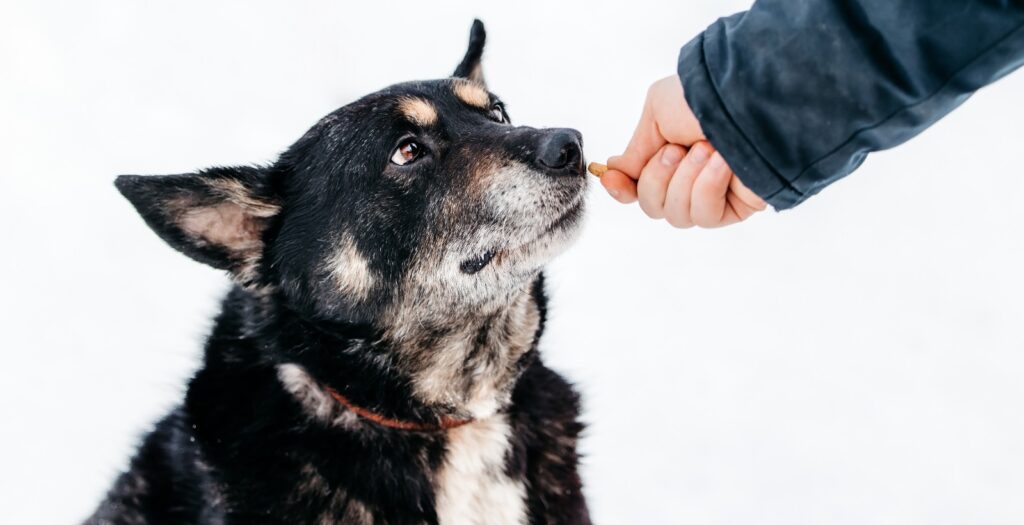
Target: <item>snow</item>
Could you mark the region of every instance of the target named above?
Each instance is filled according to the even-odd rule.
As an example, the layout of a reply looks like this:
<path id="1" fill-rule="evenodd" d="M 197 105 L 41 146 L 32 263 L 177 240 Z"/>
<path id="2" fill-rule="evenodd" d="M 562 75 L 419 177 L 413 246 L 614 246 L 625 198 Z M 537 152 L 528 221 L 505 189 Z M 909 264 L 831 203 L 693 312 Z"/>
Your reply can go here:
<path id="1" fill-rule="evenodd" d="M 1024 336 L 1022 332 L 1024 184 L 1019 160 L 1024 119 L 1024 73 L 1019 72 L 983 91 L 933 128 L 899 149 L 871 156 L 862 169 L 791 212 L 762 214 L 739 226 L 715 231 L 678 231 L 613 202 L 594 184 L 587 228 L 579 244 L 550 267 L 552 317 L 543 347 L 547 360 L 578 383 L 586 398 L 585 480 L 594 516 L 598 523 L 920 524 L 1019 523 L 1024 513 Z M 165 247 L 111 186 L 114 175 L 182 173 L 205 166 L 268 162 L 320 117 L 338 106 L 393 82 L 447 75 L 461 58 L 472 17 L 481 16 L 490 31 L 485 74 L 517 123 L 578 128 L 594 161 L 619 152 L 630 134 L 647 84 L 674 71 L 678 48 L 715 18 L 745 8 L 743 2 L 520 2 L 511 7 L 465 1 L 441 3 L 241 2 L 43 1 L 0 4 L 0 145 L 0 224 L 4 224 L 0 276 L 0 419 L 0 515 L 5 523 L 70 523 L 89 513 L 151 423 L 180 399 L 227 279 Z"/>

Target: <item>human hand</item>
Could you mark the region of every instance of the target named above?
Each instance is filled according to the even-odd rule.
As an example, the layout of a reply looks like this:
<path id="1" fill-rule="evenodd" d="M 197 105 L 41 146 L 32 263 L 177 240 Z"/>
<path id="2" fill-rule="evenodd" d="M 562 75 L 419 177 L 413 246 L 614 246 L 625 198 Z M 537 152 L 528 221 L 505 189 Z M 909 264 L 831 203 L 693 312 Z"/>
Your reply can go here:
<path id="1" fill-rule="evenodd" d="M 602 184 L 613 198 L 627 204 L 639 200 L 641 208 L 650 218 L 664 219 L 675 227 L 686 228 L 696 225 L 707 228 L 724 226 L 741 221 L 766 207 L 765 201 L 743 185 L 720 155 L 705 139 L 699 123 L 686 102 L 679 77 L 674 75 L 655 82 L 649 89 L 639 123 L 623 155 L 608 159 L 609 170 L 601 176 Z"/>

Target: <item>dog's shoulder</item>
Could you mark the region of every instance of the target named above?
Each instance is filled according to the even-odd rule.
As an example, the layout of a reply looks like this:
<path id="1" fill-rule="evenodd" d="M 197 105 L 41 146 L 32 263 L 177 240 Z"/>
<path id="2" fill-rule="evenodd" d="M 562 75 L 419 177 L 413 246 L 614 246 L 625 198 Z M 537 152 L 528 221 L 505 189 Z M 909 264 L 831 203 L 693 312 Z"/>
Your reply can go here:
<path id="1" fill-rule="evenodd" d="M 564 431 L 577 434 L 584 428 L 577 421 L 581 408 L 580 396 L 573 385 L 559 373 L 548 367 L 537 356 L 525 369 L 512 394 L 512 400 L 518 416 L 525 417 L 530 424 L 546 423 L 553 424 L 566 424 Z"/>
<path id="2" fill-rule="evenodd" d="M 533 351 L 524 356 L 523 371 L 512 392 L 513 419 L 523 424 L 536 425 L 555 424 L 559 434 L 572 435 L 574 439 L 583 429 L 583 425 L 577 421 L 581 410 L 580 396 L 573 384 L 560 374 L 544 364 L 535 342 L 542 337 L 548 317 L 548 302 L 544 274 L 540 274 L 531 285 L 531 296 L 539 314 L 539 319 Z"/>
<path id="3" fill-rule="evenodd" d="M 210 475 L 210 468 L 202 458 L 182 410 L 176 409 L 158 423 L 144 438 L 127 471 L 120 475 L 95 513 L 85 521 L 86 525 L 108 523 L 158 523 L 169 522 L 207 523 L 216 521 L 210 512 L 219 513 L 218 494 Z"/>
<path id="4" fill-rule="evenodd" d="M 580 397 L 571 383 L 558 373 L 544 365 L 538 356 L 525 370 L 513 393 L 512 416 L 513 426 L 510 470 L 523 472 L 532 489 L 527 496 L 532 522 L 584 524 L 590 523 L 578 471 L 579 457 L 577 450 L 578 440 L 585 427 L 580 420 L 581 406 Z"/>

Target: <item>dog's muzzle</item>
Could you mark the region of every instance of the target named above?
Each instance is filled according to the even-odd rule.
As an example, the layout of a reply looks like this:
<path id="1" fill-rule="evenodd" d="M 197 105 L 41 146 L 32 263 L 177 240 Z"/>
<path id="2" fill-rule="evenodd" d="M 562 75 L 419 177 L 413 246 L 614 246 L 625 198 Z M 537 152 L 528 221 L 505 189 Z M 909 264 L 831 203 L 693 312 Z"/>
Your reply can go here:
<path id="1" fill-rule="evenodd" d="M 581 175 L 583 166 L 582 139 L 581 133 L 573 129 L 557 128 L 543 131 L 536 153 L 535 163 L 546 173 L 553 175 Z"/>

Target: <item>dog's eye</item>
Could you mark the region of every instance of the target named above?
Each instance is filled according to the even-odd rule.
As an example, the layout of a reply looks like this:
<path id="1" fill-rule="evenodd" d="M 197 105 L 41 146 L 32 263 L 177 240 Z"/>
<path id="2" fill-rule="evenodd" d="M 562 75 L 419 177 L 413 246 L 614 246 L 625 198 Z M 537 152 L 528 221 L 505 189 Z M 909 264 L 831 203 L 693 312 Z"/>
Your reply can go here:
<path id="1" fill-rule="evenodd" d="M 400 166 L 405 165 L 418 159 L 422 155 L 423 149 L 421 145 L 413 140 L 406 140 L 400 144 L 398 148 L 394 152 L 390 160 L 393 163 Z"/>
<path id="2" fill-rule="evenodd" d="M 491 116 L 497 121 L 502 123 L 506 122 L 506 115 L 503 104 L 499 103 L 495 103 L 491 108 Z"/>

